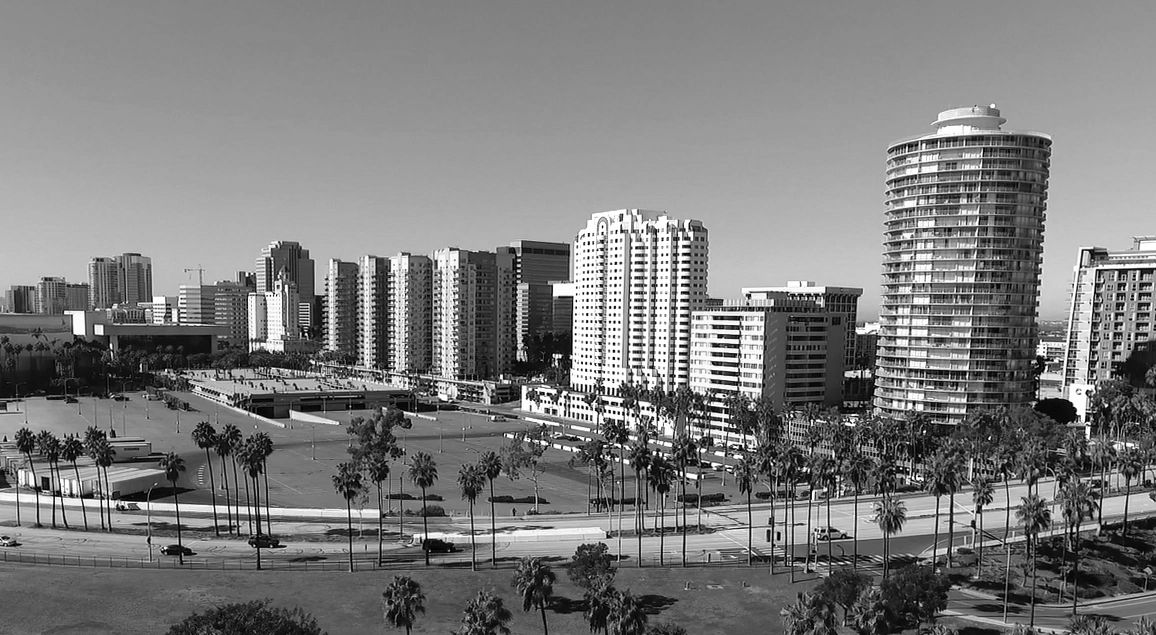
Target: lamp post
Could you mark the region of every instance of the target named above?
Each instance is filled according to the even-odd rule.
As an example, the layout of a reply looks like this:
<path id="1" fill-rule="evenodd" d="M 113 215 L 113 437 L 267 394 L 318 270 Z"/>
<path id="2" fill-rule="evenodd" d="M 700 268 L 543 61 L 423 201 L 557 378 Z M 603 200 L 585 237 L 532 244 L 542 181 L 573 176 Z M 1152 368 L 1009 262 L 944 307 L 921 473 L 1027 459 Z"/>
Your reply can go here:
<path id="1" fill-rule="evenodd" d="M 316 461 L 315 446 L 315 424 L 311 424 L 311 457 L 313 461 Z"/>
<path id="2" fill-rule="evenodd" d="M 154 482 L 147 491 L 146 496 L 146 511 L 147 533 L 146 543 L 148 546 L 149 558 L 149 562 L 152 563 L 151 520 L 151 491 L 156 487 L 158 483 Z"/>
<path id="3" fill-rule="evenodd" d="M 127 436 L 126 418 L 127 412 L 127 398 L 124 393 L 125 393 L 126 382 L 122 379 L 121 383 L 122 387 L 121 397 L 125 400 L 122 401 L 122 436 Z"/>

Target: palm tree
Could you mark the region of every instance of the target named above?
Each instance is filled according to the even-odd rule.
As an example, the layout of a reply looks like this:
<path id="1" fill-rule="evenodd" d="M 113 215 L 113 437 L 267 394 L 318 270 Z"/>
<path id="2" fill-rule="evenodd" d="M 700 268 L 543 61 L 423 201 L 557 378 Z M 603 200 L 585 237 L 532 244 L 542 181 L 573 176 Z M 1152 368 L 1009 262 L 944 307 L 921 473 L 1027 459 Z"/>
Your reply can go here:
<path id="1" fill-rule="evenodd" d="M 1067 482 L 1061 492 L 1062 514 L 1068 530 L 1073 556 L 1072 578 L 1073 582 L 1073 594 L 1072 615 L 1076 614 L 1078 599 L 1078 573 L 1080 538 L 1080 527 L 1083 521 L 1091 519 L 1099 510 L 1099 501 L 1096 493 L 1090 485 L 1076 478 Z"/>
<path id="2" fill-rule="evenodd" d="M 364 462 L 366 475 L 376 488 L 378 508 L 378 564 L 380 567 L 383 557 L 383 527 L 384 521 L 382 487 L 382 483 L 388 479 L 390 474 L 389 453 L 376 450 L 366 457 Z"/>
<path id="3" fill-rule="evenodd" d="M 242 441 L 242 434 L 236 426 L 230 423 L 224 426 L 219 436 L 219 443 L 218 454 L 222 456 L 234 457 Z M 237 463 L 234 459 L 233 463 L 233 495 L 235 502 L 237 530 L 240 534 L 241 526 L 240 497 L 240 489 L 238 484 Z M 226 450 L 222 455 L 221 450 Z M 226 479 L 227 483 L 227 474 L 225 474 Z"/>
<path id="4" fill-rule="evenodd" d="M 216 431 L 208 421 L 202 421 L 196 425 L 192 433 L 192 437 L 197 446 L 205 451 L 207 463 L 207 470 L 210 476 L 210 486 L 213 511 L 214 524 L 214 528 L 216 536 L 220 536 L 215 495 L 215 485 L 211 461 L 210 448 L 216 447 L 217 439 Z"/>
<path id="5" fill-rule="evenodd" d="M 35 496 L 36 514 L 36 528 L 41 526 L 39 502 L 40 483 L 35 470 L 35 464 L 32 458 L 32 454 L 36 449 L 36 438 L 33 432 L 26 427 L 18 430 L 15 435 L 16 446 L 19 452 L 25 455 L 33 475 L 33 488 Z"/>
<path id="6" fill-rule="evenodd" d="M 384 615 L 385 621 L 395 628 L 404 628 L 409 635 L 418 615 L 425 613 L 425 596 L 422 592 L 420 584 L 409 577 L 403 576 L 395 576 L 392 582 L 388 585 L 383 593 Z"/>
<path id="7" fill-rule="evenodd" d="M 361 473 L 353 462 L 344 462 L 338 465 L 337 473 L 331 477 L 333 485 L 337 493 L 345 499 L 347 507 L 347 528 L 349 552 L 349 572 L 354 572 L 352 522 L 351 501 L 360 495 L 364 487 Z"/>
<path id="8" fill-rule="evenodd" d="M 619 510 L 620 514 L 624 511 L 625 501 L 625 464 L 626 445 L 629 441 L 629 430 L 624 423 L 616 420 L 612 420 L 604 423 L 603 428 L 603 433 L 607 443 L 618 446 L 618 458 L 620 473 L 621 490 L 619 493 Z"/>
<path id="9" fill-rule="evenodd" d="M 183 564 L 183 547 L 179 511 L 179 499 L 177 487 L 177 483 L 181 475 L 186 469 L 185 462 L 183 458 L 174 452 L 170 452 L 162 457 L 159 463 L 160 468 L 164 471 L 166 480 L 170 482 L 174 498 L 176 521 L 176 525 L 179 549 L 178 554 L 180 564 Z"/>
<path id="10" fill-rule="evenodd" d="M 109 488 L 107 471 L 115 459 L 115 451 L 107 439 L 104 432 L 94 427 L 89 427 L 86 431 L 86 438 L 85 442 L 88 455 L 94 462 L 98 469 L 98 484 L 101 470 L 104 474 L 104 485 L 101 490 L 102 515 L 102 530 L 104 526 L 104 514 L 108 513 L 108 531 L 112 529 L 111 511 L 108 498 Z"/>
<path id="11" fill-rule="evenodd" d="M 642 503 L 643 497 L 643 485 L 642 474 L 649 469 L 652 455 L 646 433 L 640 430 L 638 439 L 631 443 L 628 458 L 636 476 L 635 519 L 635 525 L 638 547 L 638 566 L 642 568 L 642 537 L 644 530 L 644 512 Z"/>
<path id="12" fill-rule="evenodd" d="M 480 465 L 462 465 L 459 471 L 458 482 L 463 500 L 468 500 L 471 530 L 471 563 L 473 571 L 477 570 L 474 518 L 474 505 L 477 497 L 485 488 L 486 475 Z"/>
<path id="13" fill-rule="evenodd" d="M 972 499 L 978 521 L 978 529 L 979 537 L 973 540 L 978 548 L 977 568 L 976 575 L 979 579 L 982 575 L 984 530 L 983 525 L 983 509 L 994 501 L 994 486 L 992 481 L 985 477 L 980 477 L 974 482 L 973 487 Z"/>
<path id="14" fill-rule="evenodd" d="M 656 510 L 656 524 L 658 524 L 660 541 L 660 550 L 659 554 L 660 566 L 664 566 L 665 509 L 666 496 L 671 490 L 675 474 L 674 466 L 660 453 L 654 455 L 651 461 L 649 471 L 649 484 L 658 497 L 659 504 Z"/>
<path id="15" fill-rule="evenodd" d="M 246 485 L 251 481 L 253 485 L 254 504 L 253 508 L 256 516 L 256 548 L 257 570 L 261 569 L 261 534 L 260 475 L 263 470 L 263 452 L 256 434 L 244 441 L 237 452 L 237 459 L 241 464 L 248 478 Z"/>
<path id="16" fill-rule="evenodd" d="M 478 592 L 477 596 L 468 603 L 463 615 L 461 630 L 457 631 L 457 635 L 508 635 L 512 632 L 508 626 L 513 614 L 504 605 L 501 599 L 492 593 L 484 590 Z"/>
<path id="17" fill-rule="evenodd" d="M 501 474 L 502 468 L 502 464 L 501 459 L 497 453 L 492 451 L 486 451 L 479 459 L 478 466 L 482 471 L 489 483 L 491 515 L 491 564 L 496 567 L 496 518 L 494 498 L 494 480 Z"/>
<path id="18" fill-rule="evenodd" d="M 585 590 L 584 595 L 586 605 L 584 616 L 592 633 L 608 633 L 610 625 L 610 614 L 618 595 L 609 578 L 601 577 L 594 581 L 594 584 Z"/>
<path id="19" fill-rule="evenodd" d="M 837 633 L 836 627 L 835 610 L 832 604 L 821 595 L 809 593 L 800 593 L 795 603 L 781 610 L 780 614 L 783 620 L 786 635 L 833 635 Z"/>
<path id="20" fill-rule="evenodd" d="M 80 500 L 85 531 L 88 531 L 87 515 L 77 462 L 77 458 L 84 455 L 84 447 L 76 435 L 67 435 L 61 445 L 60 454 L 61 459 L 72 464 L 78 488 L 77 495 Z"/>
<path id="21" fill-rule="evenodd" d="M 615 594 L 611 603 L 607 621 L 609 628 L 609 632 L 615 635 L 646 635 L 647 615 L 639 599 L 626 590 Z"/>
<path id="22" fill-rule="evenodd" d="M 43 457 L 48 464 L 49 470 L 49 493 L 51 497 L 51 524 L 52 528 L 56 529 L 56 488 L 52 486 L 54 482 L 53 468 L 59 459 L 59 442 L 53 433 L 43 430 L 36 435 L 36 442 L 39 454 Z M 63 515 L 63 501 L 62 503 L 62 517 Z M 65 525 L 67 528 L 67 523 L 65 520 Z"/>
<path id="23" fill-rule="evenodd" d="M 1036 494 L 1030 494 L 1021 499 L 1021 503 L 1016 512 L 1016 517 L 1024 533 L 1027 547 L 1027 556 L 1032 566 L 1032 587 L 1030 617 L 1029 625 L 1034 628 L 1035 602 L 1037 575 L 1038 537 L 1039 533 L 1051 527 L 1051 512 L 1049 504 Z"/>
<path id="24" fill-rule="evenodd" d="M 1143 472 L 1145 463 L 1139 451 L 1135 449 L 1128 449 L 1120 453 L 1118 461 L 1118 468 L 1125 481 L 1126 493 L 1121 535 L 1127 537 L 1130 495 L 1132 482 Z"/>
<path id="25" fill-rule="evenodd" d="M 813 485 L 821 486 L 826 490 L 827 510 L 826 525 L 830 527 L 831 502 L 834 497 L 834 490 L 838 474 L 838 463 L 833 457 L 822 455 L 817 455 L 812 463 L 811 473 Z M 827 545 L 828 557 L 828 570 L 832 566 L 833 558 L 833 542 L 828 535 Z M 815 561 L 818 567 L 818 556 L 816 551 Z M 815 516 L 818 521 L 818 509 Z"/>
<path id="26" fill-rule="evenodd" d="M 1105 495 L 1108 488 L 1107 472 L 1111 467 L 1115 458 L 1115 452 L 1111 446 L 1101 441 L 1092 447 L 1090 451 L 1090 458 L 1094 468 L 1099 470 L 1100 474 L 1100 485 L 1097 489 L 1100 505 L 1100 509 L 1097 514 L 1097 522 L 1102 528 L 1103 522 L 1103 504 Z"/>
<path id="27" fill-rule="evenodd" d="M 873 521 L 878 525 L 883 534 L 884 540 L 884 552 L 883 575 L 884 579 L 888 578 L 890 554 L 890 536 L 901 532 L 906 520 L 907 513 L 905 503 L 890 496 L 885 496 L 881 501 L 875 504 Z"/>
<path id="28" fill-rule="evenodd" d="M 858 555 L 857 543 L 858 539 L 858 505 L 860 492 L 867 484 L 874 466 L 874 460 L 859 451 L 855 451 L 850 455 L 846 457 L 843 464 L 843 476 L 853 487 L 853 526 L 852 530 L 853 546 L 853 569 L 857 571 Z"/>
<path id="29" fill-rule="evenodd" d="M 926 463 L 925 486 L 925 491 L 934 496 L 936 501 L 934 529 L 931 558 L 931 565 L 933 569 L 937 567 L 937 556 L 941 499 L 943 495 L 954 493 L 957 488 L 958 477 L 956 465 L 945 452 L 938 452 Z M 947 561 L 950 566 L 950 554 Z M 951 547 L 949 543 L 948 550 L 949 554 Z"/>
<path id="30" fill-rule="evenodd" d="M 546 609 L 550 603 L 553 592 L 553 587 L 556 577 L 552 569 L 539 558 L 523 557 L 519 563 L 512 578 L 512 585 L 517 591 L 522 600 L 523 610 L 528 612 L 532 609 L 538 609 L 541 613 L 544 635 L 548 635 L 548 625 L 546 615 Z"/>
<path id="31" fill-rule="evenodd" d="M 686 535 L 687 531 L 686 514 L 686 489 L 687 469 L 689 464 L 697 454 L 697 450 L 694 440 L 684 432 L 675 435 L 672 441 L 672 455 L 678 470 L 682 488 L 682 524 L 681 528 L 682 536 L 682 566 L 687 567 L 686 554 Z"/>
<path id="32" fill-rule="evenodd" d="M 757 477 L 755 468 L 749 456 L 744 454 L 735 469 L 734 475 L 741 494 L 746 494 L 748 511 L 748 566 L 753 566 L 753 526 L 752 493 Z"/>
<path id="33" fill-rule="evenodd" d="M 422 489 L 422 509 L 424 538 L 428 539 L 428 518 L 426 512 L 426 490 L 434 484 L 438 478 L 436 463 L 428 453 L 418 452 L 414 456 L 409 469 L 409 476 L 414 485 Z M 423 549 L 425 556 L 425 563 L 428 567 L 430 563 L 429 551 Z"/>
<path id="34" fill-rule="evenodd" d="M 269 491 L 268 478 L 268 460 L 274 450 L 274 446 L 270 436 L 265 431 L 255 433 L 252 437 L 253 444 L 256 457 L 259 463 L 259 474 L 264 474 L 264 483 L 265 503 L 266 511 L 265 518 L 267 534 L 272 535 Z"/>

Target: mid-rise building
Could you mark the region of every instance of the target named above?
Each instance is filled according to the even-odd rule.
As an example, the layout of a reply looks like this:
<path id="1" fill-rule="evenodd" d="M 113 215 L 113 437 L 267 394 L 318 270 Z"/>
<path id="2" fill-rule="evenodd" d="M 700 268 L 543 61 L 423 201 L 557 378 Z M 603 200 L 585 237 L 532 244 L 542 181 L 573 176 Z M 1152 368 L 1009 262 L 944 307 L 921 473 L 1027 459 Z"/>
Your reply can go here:
<path id="1" fill-rule="evenodd" d="M 121 302 L 120 262 L 118 258 L 104 257 L 94 257 L 89 264 L 89 279 L 91 295 L 89 302 L 93 309 L 108 309 Z"/>
<path id="2" fill-rule="evenodd" d="M 553 298 L 551 281 L 568 280 L 571 272 L 571 246 L 565 243 L 519 240 L 497 249 L 497 253 L 509 253 L 513 258 L 514 282 L 516 286 L 515 315 L 516 328 L 515 339 L 517 349 L 516 356 L 519 361 L 527 360 L 527 340 L 532 337 L 541 337 L 551 331 Z"/>
<path id="3" fill-rule="evenodd" d="M 216 285 L 193 285 L 180 285 L 178 289 L 178 322 L 182 324 L 192 324 L 211 325 L 215 324 L 216 312 Z"/>
<path id="4" fill-rule="evenodd" d="M 1043 133 L 1006 131 L 1000 127 L 1006 122 L 994 105 L 951 109 L 940 113 L 933 133 L 896 142 L 887 148 L 883 291 L 876 367 L 875 406 L 885 416 L 900 417 L 912 411 L 924 413 L 937 423 L 958 423 L 977 410 L 1028 403 L 1034 399 L 1033 361 L 1037 336 L 1037 305 L 1052 140 Z"/>
<path id="5" fill-rule="evenodd" d="M 627 209 L 594 214 L 577 236 L 574 248 L 574 324 L 571 384 L 579 390 L 615 389 L 624 382 L 667 390 L 688 384 L 691 313 L 704 307 L 707 299 L 708 233 L 700 221 L 671 219 L 666 213 Z"/>
<path id="6" fill-rule="evenodd" d="M 36 313 L 37 299 L 36 287 L 32 285 L 12 285 L 6 293 L 8 311 L 12 313 Z"/>
<path id="7" fill-rule="evenodd" d="M 41 314 L 63 314 L 67 306 L 67 283 L 63 277 L 43 277 L 35 284 L 35 312 Z"/>
<path id="8" fill-rule="evenodd" d="M 179 323 L 180 314 L 178 300 L 178 296 L 154 296 L 151 303 L 149 313 L 146 319 L 154 324 L 170 324 Z"/>
<path id="9" fill-rule="evenodd" d="M 65 289 L 65 310 L 72 311 L 85 311 L 89 309 L 89 303 L 91 296 L 91 289 L 89 283 L 67 283 Z"/>
<path id="10" fill-rule="evenodd" d="M 215 285 L 214 308 L 214 324 L 225 328 L 225 332 L 219 338 L 218 344 L 236 350 L 247 350 L 248 344 L 248 296 L 251 291 L 246 285 L 233 281 L 220 281 Z"/>
<path id="11" fill-rule="evenodd" d="M 359 367 L 381 369 L 386 367 L 388 358 L 389 317 L 388 306 L 389 276 L 390 266 L 388 258 L 368 255 L 359 258 L 357 282 L 356 359 Z"/>
<path id="12" fill-rule="evenodd" d="M 845 331 L 844 368 L 853 368 L 856 363 L 855 349 L 856 350 L 854 326 L 857 322 L 857 309 L 858 301 L 863 292 L 862 288 L 819 286 L 811 281 L 788 281 L 785 287 L 763 287 L 743 289 L 744 296 L 748 299 L 779 297 L 789 297 L 813 304 L 817 310 L 832 312 L 844 316 L 844 325 L 850 325 Z"/>
<path id="13" fill-rule="evenodd" d="M 387 321 L 388 325 L 387 344 L 388 358 L 387 367 L 395 372 L 408 373 L 424 373 L 430 370 L 432 363 L 433 327 L 433 264 L 430 257 L 422 255 L 412 255 L 404 252 L 389 258 Z"/>
<path id="14" fill-rule="evenodd" d="M 320 324 L 320 307 L 315 295 L 315 261 L 310 258 L 309 251 L 294 241 L 275 241 L 262 248 L 261 255 L 256 259 L 255 279 L 257 292 L 262 293 L 272 291 L 276 281 L 284 274 L 286 280 L 295 285 L 299 297 L 298 322 L 303 328 L 310 329 Z"/>
<path id="15" fill-rule="evenodd" d="M 358 269 L 357 263 L 331 259 L 328 265 L 328 272 L 325 280 L 326 288 L 326 319 L 324 332 L 325 346 L 327 350 L 351 356 L 356 355 L 357 337 L 357 315 Z"/>
<path id="16" fill-rule="evenodd" d="M 118 257 L 118 275 L 119 303 L 134 305 L 141 303 L 147 303 L 153 297 L 152 268 L 151 258 L 132 252 L 124 253 Z"/>
<path id="17" fill-rule="evenodd" d="M 515 345 L 513 259 L 510 253 L 475 252 L 454 248 L 439 249 L 433 256 L 433 274 L 432 369 L 434 374 L 453 379 L 489 379 L 508 372 L 514 361 L 516 350 Z"/>
<path id="18" fill-rule="evenodd" d="M 272 352 L 289 352 L 300 350 L 301 337 L 298 321 L 300 298 L 293 283 L 287 280 L 284 274 L 274 282 L 271 291 L 250 293 L 248 299 L 249 351 L 264 350 Z"/>
<path id="19" fill-rule="evenodd" d="M 552 297 L 551 308 L 551 331 L 557 335 L 571 335 L 573 330 L 575 286 L 572 282 L 558 281 L 551 283 L 551 293 Z"/>
<path id="20" fill-rule="evenodd" d="M 1099 381 L 1111 378 L 1141 343 L 1156 340 L 1156 314 L 1153 310 L 1153 296 L 1156 283 L 1156 236 L 1135 236 L 1131 250 L 1112 251 L 1101 247 L 1086 247 L 1080 249 L 1074 271 L 1068 320 L 1067 344 L 1063 367 L 1063 383 L 1065 388 L 1075 385 L 1093 386 Z"/>

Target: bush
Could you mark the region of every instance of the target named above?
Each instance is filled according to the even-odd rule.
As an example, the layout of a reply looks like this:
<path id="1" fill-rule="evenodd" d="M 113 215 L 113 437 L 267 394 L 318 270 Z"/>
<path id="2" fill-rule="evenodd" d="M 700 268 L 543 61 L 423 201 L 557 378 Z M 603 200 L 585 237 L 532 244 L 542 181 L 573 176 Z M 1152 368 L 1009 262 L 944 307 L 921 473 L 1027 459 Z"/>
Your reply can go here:
<path id="1" fill-rule="evenodd" d="M 883 580 L 881 587 L 882 600 L 893 622 L 903 627 L 915 627 L 922 622 L 930 621 L 938 611 L 943 610 L 947 604 L 947 593 L 951 583 L 946 576 L 935 572 L 929 566 L 909 565 L 893 572 L 888 579 Z"/>
<path id="2" fill-rule="evenodd" d="M 443 507 L 439 505 L 427 505 L 424 510 L 424 517 L 445 517 L 446 513 Z M 405 516 L 416 516 L 421 517 L 423 514 L 423 509 L 419 507 L 419 508 L 412 510 L 407 508 L 405 511 Z"/>
<path id="3" fill-rule="evenodd" d="M 701 503 L 705 505 L 710 504 L 720 504 L 726 502 L 726 495 L 722 493 L 717 493 L 713 494 L 705 494 L 701 496 Z M 699 495 L 692 493 L 677 496 L 677 501 L 688 504 L 698 504 L 700 500 Z"/>
<path id="4" fill-rule="evenodd" d="M 566 573 L 573 584 L 589 590 L 601 581 L 612 582 L 615 573 L 608 547 L 604 542 L 582 544 L 577 548 Z"/>
<path id="5" fill-rule="evenodd" d="M 204 613 L 195 613 L 169 629 L 168 635 L 199 635 L 211 633 L 247 633 L 257 635 L 319 635 L 323 633 L 316 620 L 308 613 L 299 608 L 288 609 L 280 607 L 269 607 L 270 600 L 266 600 L 227 604 L 210 609 Z"/>
<path id="6" fill-rule="evenodd" d="M 511 504 L 525 504 L 534 505 L 536 501 L 533 496 L 526 496 L 517 498 L 507 495 L 501 495 L 489 498 L 490 501 L 494 503 Z M 542 505 L 550 504 L 546 498 L 539 497 L 537 500 L 537 504 Z"/>
<path id="7" fill-rule="evenodd" d="M 421 499 L 410 494 L 406 493 L 401 494 L 397 493 L 392 493 L 383 497 L 390 500 L 397 500 L 412 501 L 421 500 Z M 443 496 L 435 494 L 428 494 L 424 497 L 426 501 L 445 501 Z"/>

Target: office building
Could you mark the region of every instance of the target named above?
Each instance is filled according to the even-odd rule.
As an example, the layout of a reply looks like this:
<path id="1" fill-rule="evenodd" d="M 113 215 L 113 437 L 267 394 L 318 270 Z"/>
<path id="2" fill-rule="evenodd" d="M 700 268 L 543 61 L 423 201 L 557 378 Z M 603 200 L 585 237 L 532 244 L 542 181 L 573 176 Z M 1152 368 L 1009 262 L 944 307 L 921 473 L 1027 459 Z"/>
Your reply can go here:
<path id="1" fill-rule="evenodd" d="M 746 299 L 767 298 L 775 296 L 796 298 L 811 304 L 818 310 L 830 312 L 844 316 L 843 323 L 848 326 L 845 330 L 844 368 L 852 368 L 856 366 L 856 347 L 854 326 L 857 322 L 857 307 L 859 298 L 863 292 L 862 288 L 819 286 L 810 281 L 788 281 L 786 287 L 772 287 L 744 288 L 743 292 Z"/>
<path id="2" fill-rule="evenodd" d="M 389 258 L 387 324 L 387 368 L 395 372 L 412 373 L 424 373 L 429 371 L 432 365 L 433 323 L 433 263 L 430 257 L 422 255 L 412 255 L 404 252 Z"/>
<path id="3" fill-rule="evenodd" d="M 627 209 L 594 214 L 578 235 L 574 248 L 574 322 L 571 384 L 579 390 L 616 389 L 622 382 L 669 390 L 688 383 L 691 313 L 704 307 L 707 298 L 708 232 L 699 220 L 674 220 L 662 212 Z"/>
<path id="4" fill-rule="evenodd" d="M 43 277 L 35 284 L 35 312 L 41 314 L 50 314 L 54 315 L 63 314 L 67 305 L 67 283 L 63 277 Z"/>
<path id="5" fill-rule="evenodd" d="M 1153 295 L 1156 282 L 1156 236 L 1135 236 L 1131 250 L 1111 251 L 1102 247 L 1087 247 L 1079 249 L 1072 285 L 1068 323 L 1067 344 L 1063 367 L 1063 381 L 1065 388 L 1074 385 L 1094 386 L 1097 382 L 1114 377 L 1122 364 L 1130 357 L 1138 345 L 1156 339 L 1154 324 Z"/>
<path id="6" fill-rule="evenodd" d="M 154 324 L 164 324 L 179 323 L 179 305 L 177 296 L 154 296 L 150 306 L 150 310 L 146 320 Z"/>
<path id="7" fill-rule="evenodd" d="M 388 358 L 389 317 L 388 306 L 389 278 L 390 264 L 388 258 L 367 255 L 360 258 L 357 264 L 358 270 L 357 279 L 356 362 L 359 367 L 380 369 L 386 367 Z"/>
<path id="8" fill-rule="evenodd" d="M 357 316 L 358 264 L 331 259 L 328 265 L 328 272 L 325 280 L 326 288 L 326 318 L 324 332 L 325 346 L 327 350 L 347 355 L 352 358 L 355 354 L 357 338 Z"/>
<path id="9" fill-rule="evenodd" d="M 271 291 L 250 293 L 248 297 L 248 335 L 250 352 L 260 350 L 275 352 L 295 352 L 303 349 L 298 320 L 300 302 L 300 298 L 293 283 L 289 281 L 284 273 L 275 280 Z"/>
<path id="10" fill-rule="evenodd" d="M 94 257 L 89 264 L 89 280 L 91 295 L 89 302 L 93 309 L 107 309 L 121 302 L 120 263 L 118 258 L 104 257 Z"/>
<path id="11" fill-rule="evenodd" d="M 233 281 L 220 281 L 215 285 L 214 304 L 214 324 L 225 329 L 224 333 L 220 336 L 219 344 L 225 347 L 238 350 L 247 350 L 248 342 L 248 296 L 251 291 L 246 285 Z"/>
<path id="12" fill-rule="evenodd" d="M 216 312 L 216 285 L 193 285 L 180 285 L 178 289 L 178 322 L 182 324 L 192 324 L 211 325 L 215 324 Z"/>
<path id="13" fill-rule="evenodd" d="M 876 369 L 875 406 L 884 416 L 901 417 L 912 411 L 924 413 L 937 423 L 957 423 L 976 410 L 1029 403 L 1034 397 L 1033 361 L 1037 336 L 1036 317 L 1052 139 L 1042 133 L 1005 131 L 1001 127 L 1006 121 L 994 106 L 950 109 L 939 114 L 932 133 L 896 142 L 887 148 L 883 291 Z"/>
<path id="14" fill-rule="evenodd" d="M 284 273 L 285 280 L 294 284 L 299 298 L 298 323 L 307 330 L 320 325 L 320 307 L 315 294 L 315 264 L 308 251 L 295 241 L 274 241 L 263 248 L 255 264 L 256 292 L 261 293 L 272 291 L 276 281 Z"/>
<path id="15" fill-rule="evenodd" d="M 87 283 L 67 283 L 65 289 L 65 310 L 74 311 L 84 311 L 89 309 L 89 304 L 91 293 L 91 286 Z"/>
<path id="16" fill-rule="evenodd" d="M 551 321 L 550 330 L 557 335 L 570 335 L 573 331 L 575 285 L 571 282 L 560 282 L 551 282 L 551 309 L 550 313 Z"/>
<path id="17" fill-rule="evenodd" d="M 432 290 L 433 294 L 432 349 L 431 361 L 433 374 L 453 379 L 489 379 L 508 372 L 516 354 L 514 313 L 513 256 L 508 253 L 476 252 L 453 248 L 439 250 L 433 255 Z"/>
<path id="18" fill-rule="evenodd" d="M 118 275 L 119 303 L 134 305 L 148 302 L 153 298 L 152 267 L 151 258 L 145 257 L 138 253 L 124 253 L 118 257 Z"/>
<path id="19" fill-rule="evenodd" d="M 36 297 L 37 299 L 36 287 L 31 285 L 12 285 L 6 293 L 8 311 L 12 313 L 36 313 Z"/>
<path id="20" fill-rule="evenodd" d="M 565 243 L 518 240 L 496 250 L 498 254 L 507 253 L 513 257 L 514 280 L 515 286 L 516 358 L 521 361 L 527 361 L 527 337 L 541 337 L 551 331 L 552 323 L 551 311 L 553 300 L 551 281 L 569 280 L 571 268 L 571 246 Z"/>

